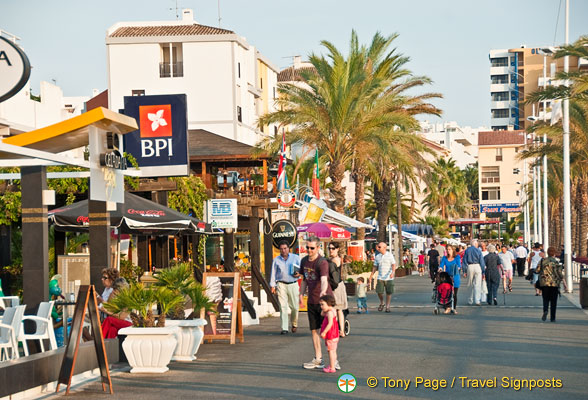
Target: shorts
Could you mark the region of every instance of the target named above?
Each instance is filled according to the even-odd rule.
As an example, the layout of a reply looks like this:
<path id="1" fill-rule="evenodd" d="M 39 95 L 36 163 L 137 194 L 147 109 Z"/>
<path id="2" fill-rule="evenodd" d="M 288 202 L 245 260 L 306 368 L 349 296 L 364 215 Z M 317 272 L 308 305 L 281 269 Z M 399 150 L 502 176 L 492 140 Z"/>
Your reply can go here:
<path id="1" fill-rule="evenodd" d="M 509 280 L 513 278 L 513 270 L 511 269 L 507 270 L 505 270 L 503 271 L 504 275 L 505 278 L 509 279 Z"/>
<path id="2" fill-rule="evenodd" d="M 394 293 L 394 280 L 388 280 L 384 281 L 382 280 L 378 280 L 377 282 L 376 289 L 376 293 L 379 294 L 383 294 L 385 290 L 387 295 L 390 295 Z"/>
<path id="3" fill-rule="evenodd" d="M 338 346 L 339 338 L 335 338 L 333 339 L 325 339 L 325 343 L 328 351 L 336 351 Z"/>
<path id="4" fill-rule="evenodd" d="M 309 323 L 309 327 L 311 331 L 314 330 L 320 330 L 322 324 L 323 318 L 321 315 L 321 309 L 320 304 L 307 304 L 307 311 Z"/>

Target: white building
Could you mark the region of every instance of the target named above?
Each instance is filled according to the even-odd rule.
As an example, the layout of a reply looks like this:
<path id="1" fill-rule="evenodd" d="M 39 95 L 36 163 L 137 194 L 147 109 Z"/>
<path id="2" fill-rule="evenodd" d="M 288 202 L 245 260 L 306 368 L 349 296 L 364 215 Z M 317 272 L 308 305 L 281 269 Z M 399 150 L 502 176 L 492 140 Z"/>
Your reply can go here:
<path id="1" fill-rule="evenodd" d="M 108 71 L 109 107 L 114 110 L 122 109 L 124 96 L 186 93 L 187 97 L 189 130 L 203 130 L 248 145 L 255 145 L 266 135 L 274 135 L 278 129 L 273 126 L 257 127 L 258 117 L 274 109 L 273 101 L 276 95 L 277 68 L 243 37 L 229 30 L 202 25 L 194 21 L 192 10 L 184 9 L 182 15 L 182 20 L 157 22 L 119 22 L 108 29 L 106 38 Z"/>
<path id="2" fill-rule="evenodd" d="M 418 133 L 427 139 L 444 147 L 450 152 L 449 157 L 455 160 L 457 166 L 461 169 L 465 169 L 468 165 L 472 165 L 477 162 L 478 154 L 478 133 L 481 131 L 486 131 L 490 128 L 483 127 L 473 128 L 469 126 L 463 127 L 459 126 L 455 121 L 435 123 L 427 121 L 420 121 L 421 131 Z"/>

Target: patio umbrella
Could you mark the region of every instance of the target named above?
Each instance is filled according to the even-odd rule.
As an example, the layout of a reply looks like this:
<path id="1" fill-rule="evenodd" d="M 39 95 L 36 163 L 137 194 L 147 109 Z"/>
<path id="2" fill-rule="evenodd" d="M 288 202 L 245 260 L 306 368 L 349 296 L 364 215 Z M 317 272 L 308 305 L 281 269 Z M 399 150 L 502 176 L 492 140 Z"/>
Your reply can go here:
<path id="1" fill-rule="evenodd" d="M 315 236 L 322 240 L 350 240 L 351 236 L 350 232 L 339 226 L 332 224 L 318 222 L 314 223 L 304 224 L 297 227 L 298 233 L 307 233 Z"/>
<path id="2" fill-rule="evenodd" d="M 211 233 L 210 225 L 174 210 L 131 193 L 125 192 L 125 203 L 117 203 L 117 209 L 110 212 L 110 221 L 111 227 L 117 227 L 122 234 L 159 235 L 167 235 L 180 232 L 195 233 Z M 88 199 L 70 205 L 52 210 L 48 213 L 49 221 L 54 224 L 58 230 L 85 231 L 89 228 L 88 205 Z"/>

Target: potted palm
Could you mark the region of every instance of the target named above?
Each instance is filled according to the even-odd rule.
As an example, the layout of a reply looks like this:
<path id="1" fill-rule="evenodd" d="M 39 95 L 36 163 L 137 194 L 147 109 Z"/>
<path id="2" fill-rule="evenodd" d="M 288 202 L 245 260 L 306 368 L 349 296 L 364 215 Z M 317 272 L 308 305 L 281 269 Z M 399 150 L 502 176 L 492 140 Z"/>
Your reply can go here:
<path id="1" fill-rule="evenodd" d="M 214 304 L 206 297 L 204 287 L 193 279 L 191 264 L 185 263 L 178 263 L 171 268 L 160 270 L 155 276 L 157 282 L 153 284 L 158 287 L 163 287 L 173 292 L 184 300 L 170 310 L 169 315 L 168 326 L 174 327 L 174 334 L 178 343 L 172 358 L 175 361 L 192 361 L 196 358 L 195 355 L 202 341 L 203 333 L 202 327 L 207 323 L 205 319 L 199 318 L 201 309 L 208 311 L 214 311 Z"/>
<path id="2" fill-rule="evenodd" d="M 177 344 L 173 329 L 165 327 L 166 321 L 165 315 L 173 308 L 183 301 L 183 298 L 166 288 L 161 287 L 146 288 L 142 283 L 133 283 L 129 287 L 121 289 L 109 302 L 103 303 L 106 310 L 118 314 L 122 312 L 129 313 L 133 326 L 121 329 L 118 334 L 127 336 L 122 347 L 131 368 L 131 373 L 162 373 L 168 371 L 168 366 Z M 157 318 L 153 311 L 159 307 L 160 313 Z"/>

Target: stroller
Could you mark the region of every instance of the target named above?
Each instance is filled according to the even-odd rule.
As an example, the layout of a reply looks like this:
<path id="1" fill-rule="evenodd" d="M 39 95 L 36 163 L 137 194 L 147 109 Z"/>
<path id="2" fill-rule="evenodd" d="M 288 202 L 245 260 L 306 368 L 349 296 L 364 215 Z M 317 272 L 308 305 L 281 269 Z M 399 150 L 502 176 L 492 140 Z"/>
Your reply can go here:
<path id="1" fill-rule="evenodd" d="M 343 325 L 343 329 L 341 329 L 341 325 L 339 330 L 344 330 L 343 331 L 347 337 L 350 334 L 351 330 L 351 325 L 349 319 L 348 320 L 349 310 L 347 309 L 343 310 L 342 310 L 344 317 Z"/>
<path id="2" fill-rule="evenodd" d="M 435 284 L 433 289 L 433 293 L 432 300 L 435 305 L 434 314 L 436 315 L 440 313 L 440 308 L 446 309 L 445 310 L 444 314 L 448 314 L 449 312 L 453 313 L 453 282 L 451 276 L 447 272 L 441 271 L 436 274 L 435 279 Z"/>

